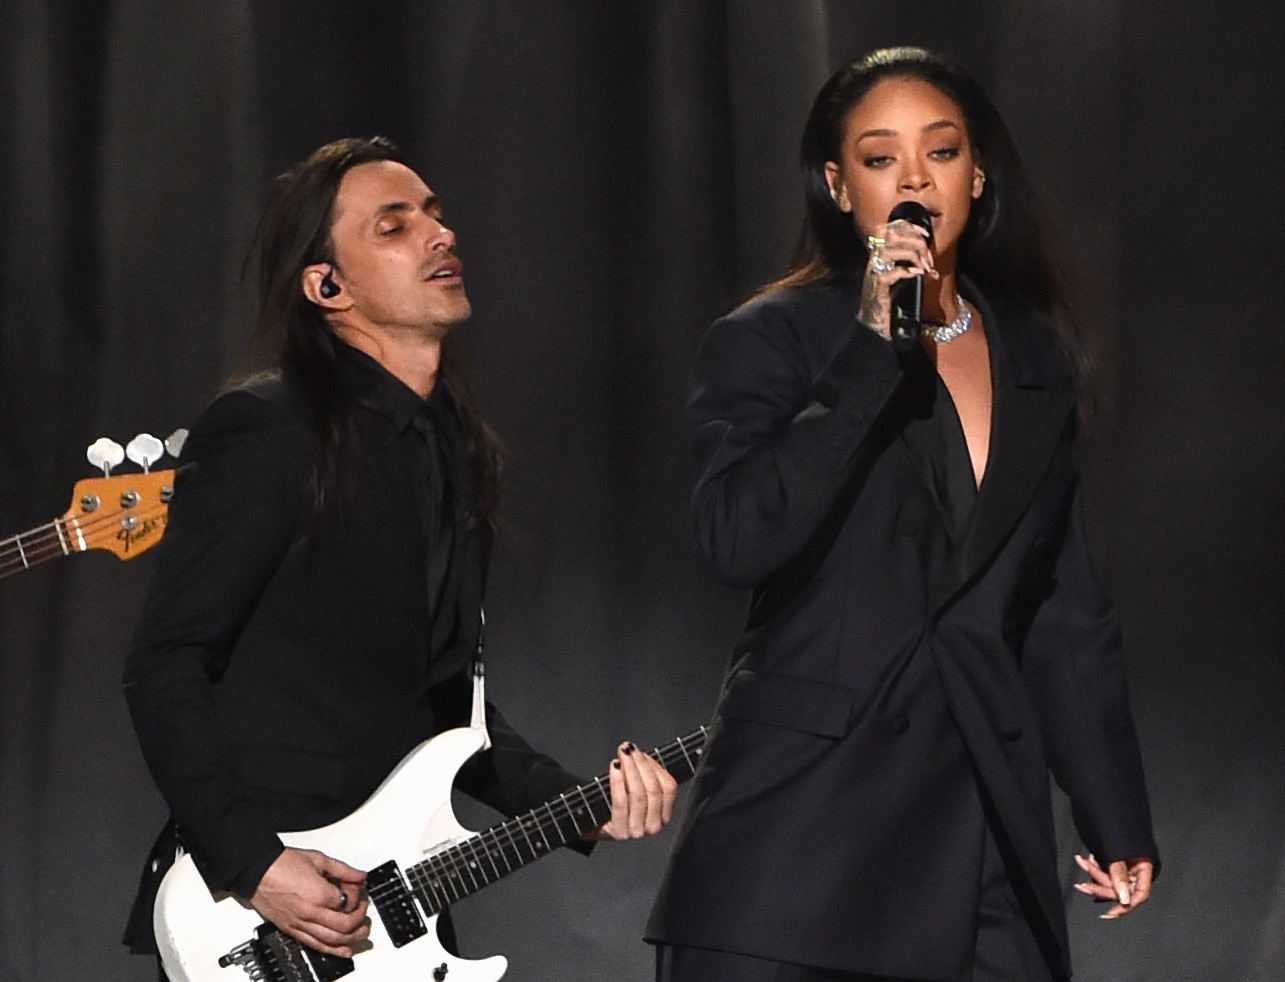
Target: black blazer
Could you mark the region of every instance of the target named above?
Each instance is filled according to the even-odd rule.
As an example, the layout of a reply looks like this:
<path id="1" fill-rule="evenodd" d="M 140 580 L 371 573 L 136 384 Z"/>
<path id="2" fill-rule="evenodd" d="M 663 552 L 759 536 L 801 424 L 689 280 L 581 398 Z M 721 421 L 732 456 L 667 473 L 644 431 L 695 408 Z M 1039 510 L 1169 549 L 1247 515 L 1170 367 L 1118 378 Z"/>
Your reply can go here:
<path id="1" fill-rule="evenodd" d="M 1071 378 L 1047 326 L 1031 315 L 967 294 L 981 310 L 991 352 L 994 401 L 990 457 L 969 526 L 954 538 L 929 474 L 905 439 L 917 388 L 889 344 L 856 321 L 856 288 L 834 282 L 761 295 L 714 324 L 701 345 L 690 407 L 698 478 L 692 506 L 698 547 L 723 582 L 755 588 L 747 625 L 735 649 L 711 736 L 648 928 L 649 940 L 708 947 L 841 970 L 917 978 L 954 978 L 968 967 L 974 945 L 985 808 L 992 808 L 1010 854 L 1010 874 L 1057 971 L 1070 974 L 1048 782 L 1049 768 L 1071 797 L 1080 833 L 1099 860 L 1157 855 L 1123 673 L 1116 615 L 1098 585 L 1086 549 L 1072 445 L 1075 417 Z"/>
<path id="2" fill-rule="evenodd" d="M 460 631 L 449 649 L 431 662 L 427 553 L 407 454 L 396 449 L 410 418 L 359 398 L 345 467 L 340 517 L 315 527 L 311 523 L 313 469 L 318 448 L 310 410 L 299 384 L 278 374 L 261 378 L 218 397 L 192 428 L 146 605 L 127 658 L 125 693 L 147 764 L 171 809 L 182 840 L 210 887 L 249 896 L 282 847 L 276 832 L 328 825 L 358 807 L 413 745 L 443 729 L 468 723 L 471 694 L 468 664 L 477 640 L 490 534 L 482 522 L 457 528 L 452 565 L 457 583 Z M 540 803 L 576 783 L 576 777 L 533 750 L 488 706 L 493 748 L 461 769 L 457 787 L 510 815 Z M 344 378 L 360 393 L 400 384 L 366 357 L 347 353 Z M 139 908 L 150 917 L 150 898 L 140 897 Z"/>

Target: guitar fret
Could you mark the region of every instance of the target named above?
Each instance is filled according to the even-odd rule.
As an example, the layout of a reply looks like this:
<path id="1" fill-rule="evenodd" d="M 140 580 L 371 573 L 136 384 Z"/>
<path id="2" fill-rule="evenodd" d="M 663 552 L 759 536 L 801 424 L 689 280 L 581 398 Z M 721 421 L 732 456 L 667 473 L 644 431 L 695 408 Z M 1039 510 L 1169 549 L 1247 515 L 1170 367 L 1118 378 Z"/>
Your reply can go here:
<path id="1" fill-rule="evenodd" d="M 416 893 L 432 915 L 448 906 L 422 867 L 422 863 L 407 869 L 408 880 L 413 881 L 411 885 L 412 891 Z M 426 890 L 429 896 L 424 896 Z"/>
<path id="2" fill-rule="evenodd" d="M 457 901 L 468 895 L 463 889 L 463 884 L 456 869 L 452 868 L 448 853 L 439 854 L 437 866 L 445 875 L 445 880 L 454 895 L 453 899 Z"/>
<path id="3" fill-rule="evenodd" d="M 496 880 L 503 876 L 495 860 L 491 847 L 485 844 L 485 832 L 477 837 L 479 844 L 482 848 L 483 855 L 490 861 L 492 869 Z"/>
<path id="4" fill-rule="evenodd" d="M 602 804 L 605 809 L 605 813 L 600 822 L 605 822 L 610 819 L 610 805 L 611 797 L 609 783 L 602 776 L 594 779 L 593 783 L 598 802 Z M 595 818 L 599 817 L 595 814 Z"/>
<path id="5" fill-rule="evenodd" d="M 532 815 L 532 820 L 535 824 L 536 830 L 540 833 L 540 837 L 544 844 L 546 851 L 552 851 L 552 846 L 546 834 L 543 825 L 538 818 Z"/>
<path id="6" fill-rule="evenodd" d="M 548 813 L 553 829 L 561 840 L 561 845 L 565 845 L 569 840 L 558 823 L 557 818 L 552 808 L 552 802 L 548 800 L 543 807 Z"/>
<path id="7" fill-rule="evenodd" d="M 507 855 L 504 850 L 504 844 L 497 833 L 494 838 L 501 857 L 504 860 L 507 872 L 512 872 L 514 868 Z M 512 837 L 510 833 L 509 838 L 511 846 L 512 844 Z M 505 826 L 500 826 L 506 830 Z"/>
<path id="8" fill-rule="evenodd" d="M 694 772 L 695 770 L 695 765 L 688 754 L 683 739 L 680 738 L 677 742 L 678 748 L 681 752 L 689 768 Z"/>
<path id="9" fill-rule="evenodd" d="M 567 798 L 566 793 L 558 796 L 556 803 L 558 818 L 558 827 L 564 838 L 564 842 L 570 842 L 582 838 L 587 831 L 592 831 L 594 826 L 590 825 L 586 828 L 582 826 L 582 817 Z"/>
<path id="10" fill-rule="evenodd" d="M 559 794 L 559 799 L 566 810 L 575 828 L 578 837 L 583 836 L 587 830 L 581 828 L 580 824 L 575 812 L 570 805 L 565 794 Z"/>
<path id="11" fill-rule="evenodd" d="M 591 803 L 585 793 L 585 786 L 581 785 L 574 790 L 580 795 L 581 800 L 584 804 L 585 808 L 589 815 L 591 822 L 596 822 L 595 827 L 602 823 L 597 823 L 597 817 L 594 813 Z"/>
<path id="12" fill-rule="evenodd" d="M 464 891 L 463 895 L 456 897 L 457 901 L 470 894 L 469 884 L 464 882 L 464 874 L 469 872 L 468 866 L 460 859 L 459 850 L 453 846 L 438 854 L 442 868 L 446 870 L 446 874 L 452 885 Z M 478 883 L 473 883 L 474 889 Z"/>
<path id="13" fill-rule="evenodd" d="M 454 901 L 458 901 L 468 894 L 460 893 L 460 885 L 452 871 L 446 871 L 446 875 L 439 880 L 449 891 Z"/>
<path id="14" fill-rule="evenodd" d="M 519 819 L 514 820 L 518 822 L 518 827 L 522 834 L 531 852 L 533 859 L 538 853 L 532 842 L 523 822 Z"/>
<path id="15" fill-rule="evenodd" d="M 523 859 L 518 841 L 515 836 L 513 827 L 514 823 L 511 819 L 500 826 L 504 831 L 508 838 L 518 869 L 525 865 L 526 860 Z"/>
<path id="16" fill-rule="evenodd" d="M 513 868 L 504 852 L 503 844 L 494 829 L 488 829 L 481 832 L 478 837 L 484 845 L 487 856 L 490 860 L 496 879 L 501 878 L 509 872 L 513 872 Z M 504 864 L 504 869 L 501 869 L 496 860 L 496 853 Z"/>
<path id="17" fill-rule="evenodd" d="M 443 863 L 442 855 L 440 853 L 429 858 L 426 862 L 431 879 L 430 883 L 436 887 L 441 889 L 444 894 L 449 897 L 453 894 L 452 900 L 458 900 L 462 898 L 458 892 L 454 879 Z"/>
<path id="18" fill-rule="evenodd" d="M 469 860 L 463 853 L 463 846 L 459 847 L 461 853 L 460 858 L 474 884 L 472 893 L 489 882 L 485 877 L 485 870 L 477 863 L 477 855 L 471 838 L 464 843 L 469 846 L 469 851 L 473 856 Z M 479 874 L 482 878 L 481 884 L 476 880 Z"/>
<path id="19" fill-rule="evenodd" d="M 64 555 L 68 555 L 70 551 L 63 529 L 62 524 L 57 518 L 52 524 L 58 537 L 60 546 Z"/>
<path id="20" fill-rule="evenodd" d="M 0 578 L 22 570 L 29 569 L 54 555 L 50 548 L 52 537 L 50 530 L 56 528 L 53 523 L 0 541 Z"/>

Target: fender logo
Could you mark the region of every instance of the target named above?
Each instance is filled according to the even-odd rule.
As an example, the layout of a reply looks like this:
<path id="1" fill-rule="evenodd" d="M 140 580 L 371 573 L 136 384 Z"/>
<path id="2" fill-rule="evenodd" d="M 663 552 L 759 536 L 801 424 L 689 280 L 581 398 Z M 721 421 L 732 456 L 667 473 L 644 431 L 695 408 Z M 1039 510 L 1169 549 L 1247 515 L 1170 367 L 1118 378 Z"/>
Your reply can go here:
<path id="1" fill-rule="evenodd" d="M 167 514 L 157 517 L 145 519 L 133 528 L 122 528 L 117 534 L 116 539 L 123 544 L 123 552 L 128 553 L 135 546 L 155 536 L 159 537 L 162 533 L 167 522 Z"/>

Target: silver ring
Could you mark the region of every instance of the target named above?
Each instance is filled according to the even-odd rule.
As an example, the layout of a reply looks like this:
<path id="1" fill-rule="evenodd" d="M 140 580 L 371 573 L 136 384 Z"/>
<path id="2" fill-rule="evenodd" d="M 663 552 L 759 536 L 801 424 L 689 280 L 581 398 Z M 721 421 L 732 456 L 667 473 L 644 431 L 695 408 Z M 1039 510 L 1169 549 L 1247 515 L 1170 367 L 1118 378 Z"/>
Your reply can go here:
<path id="1" fill-rule="evenodd" d="M 896 264 L 894 261 L 884 258 L 880 258 L 876 253 L 872 253 L 868 265 L 868 269 L 876 275 L 881 275 L 893 269 Z"/>
<path id="2" fill-rule="evenodd" d="M 866 240 L 868 249 L 872 252 L 886 244 L 886 240 L 881 237 L 873 235 L 867 235 Z"/>
<path id="3" fill-rule="evenodd" d="M 338 906 L 336 909 L 341 912 L 346 912 L 346 908 L 348 904 L 349 898 L 347 892 L 341 889 L 340 897 Z"/>

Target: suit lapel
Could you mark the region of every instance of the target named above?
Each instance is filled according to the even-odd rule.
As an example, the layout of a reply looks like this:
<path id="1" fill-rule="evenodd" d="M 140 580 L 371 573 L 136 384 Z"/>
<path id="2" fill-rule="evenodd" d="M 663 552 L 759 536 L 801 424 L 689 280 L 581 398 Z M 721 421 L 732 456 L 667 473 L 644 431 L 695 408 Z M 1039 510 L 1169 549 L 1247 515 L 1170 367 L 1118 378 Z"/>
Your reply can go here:
<path id="1" fill-rule="evenodd" d="M 1065 368 L 1057 361 L 1043 324 L 1004 308 L 998 317 L 991 306 L 970 297 L 982 313 L 991 353 L 993 388 L 992 430 L 987 469 L 975 503 L 969 529 L 960 546 L 957 563 L 935 592 L 935 607 L 949 599 L 987 564 L 1021 517 L 1048 468 L 1074 408 L 1074 398 Z"/>

